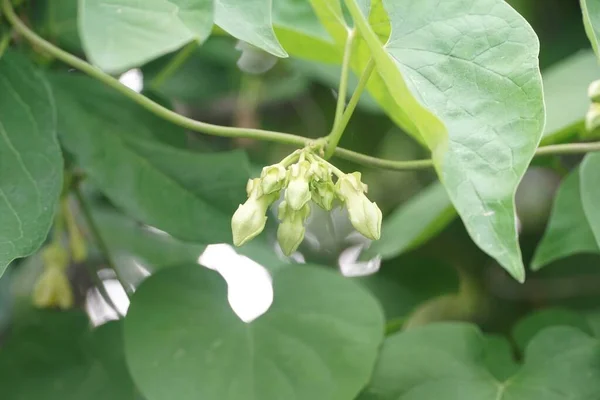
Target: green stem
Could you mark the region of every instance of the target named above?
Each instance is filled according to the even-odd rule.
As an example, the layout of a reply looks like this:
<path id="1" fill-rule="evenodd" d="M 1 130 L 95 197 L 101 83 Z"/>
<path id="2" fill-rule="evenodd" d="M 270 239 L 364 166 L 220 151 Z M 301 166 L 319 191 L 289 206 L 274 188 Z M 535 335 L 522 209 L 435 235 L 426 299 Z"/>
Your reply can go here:
<path id="1" fill-rule="evenodd" d="M 81 59 L 57 47 L 40 37 L 22 22 L 15 13 L 9 0 L 3 0 L 2 8 L 7 19 L 12 25 L 15 30 L 34 45 L 39 47 L 63 62 L 83 72 L 113 88 L 156 115 L 186 129 L 216 136 L 248 138 L 276 142 L 299 147 L 309 146 L 315 140 L 295 135 L 264 130 L 226 127 L 200 122 L 180 115 L 154 102 L 148 98 L 124 86 L 117 80 Z M 402 171 L 424 169 L 433 167 L 432 159 L 405 161 L 393 161 L 370 156 L 338 147 L 330 146 L 335 149 L 333 155 L 366 166 L 391 170 Z M 600 142 L 580 143 L 544 146 L 537 149 L 536 156 L 540 156 L 556 154 L 576 154 L 600 151 Z M 345 128 L 360 97 L 360 92 L 357 87 L 343 115 L 340 126 Z M 364 77 L 363 90 L 368 78 L 364 72 L 361 81 Z"/>
<path id="2" fill-rule="evenodd" d="M 90 206 L 77 185 L 73 190 L 73 191 L 81 208 L 82 213 L 93 236 L 99 249 L 103 254 L 108 266 L 114 271 L 115 275 L 123 288 L 129 298 L 133 290 L 127 285 L 126 281 L 121 274 L 112 256 L 112 254 L 109 248 L 101 234 L 92 214 Z"/>
<path id="3" fill-rule="evenodd" d="M 345 108 L 349 74 L 352 55 L 353 44 L 356 30 L 352 29 L 348 31 L 345 48 L 339 85 L 336 109 L 332 132 L 335 131 L 341 120 Z"/>
<path id="4" fill-rule="evenodd" d="M 325 156 L 326 159 L 330 158 L 336 151 L 337 146 L 357 106 L 361 96 L 367 84 L 375 66 L 373 59 L 370 59 L 361 76 L 358 84 L 338 124 L 334 126 L 334 129 L 328 137 L 328 144 Z"/>
<path id="5" fill-rule="evenodd" d="M 197 42 L 194 40 L 182 48 L 167 64 L 150 82 L 150 87 L 153 89 L 158 90 L 162 84 L 176 72 L 194 52 L 198 46 Z"/>

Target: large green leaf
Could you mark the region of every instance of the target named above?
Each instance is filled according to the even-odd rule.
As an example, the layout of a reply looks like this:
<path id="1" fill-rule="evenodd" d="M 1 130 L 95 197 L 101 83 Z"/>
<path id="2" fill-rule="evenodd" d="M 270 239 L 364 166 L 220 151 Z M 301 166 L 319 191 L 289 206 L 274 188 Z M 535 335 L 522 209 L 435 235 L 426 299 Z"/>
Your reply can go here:
<path id="1" fill-rule="evenodd" d="M 598 57 L 600 57 L 599 49 L 600 27 L 600 3 L 596 0 L 581 0 L 581 6 L 582 10 L 585 29 L 592 46 Z"/>
<path id="2" fill-rule="evenodd" d="M 355 283 L 332 272 L 306 265 L 280 270 L 274 274 L 274 303 L 268 312 L 252 323 L 244 324 L 232 311 L 226 301 L 227 290 L 223 279 L 215 272 L 194 265 L 162 271 L 146 280 L 134 295 L 125 324 L 125 337 L 127 361 L 135 382 L 148 400 L 178 399 L 183 400 L 254 400 L 312 399 L 348 400 L 354 398 L 369 379 L 383 335 L 383 317 L 379 305 L 367 292 Z"/>
<path id="3" fill-rule="evenodd" d="M 267 52 L 279 57 L 288 57 L 287 53 L 281 46 L 275 35 L 272 24 L 272 6 L 273 0 L 215 0 L 215 20 L 216 24 L 233 36 L 239 39 L 249 43 Z"/>
<path id="4" fill-rule="evenodd" d="M 557 327 L 544 330 L 528 345 L 524 364 L 516 374 L 504 381 L 500 381 L 487 367 L 490 363 L 486 354 L 486 340 L 476 327 L 462 324 L 435 324 L 394 335 L 386 340 L 371 383 L 359 400 L 463 400 L 467 399 L 490 400 L 587 400 L 600 397 L 600 369 L 597 361 L 600 356 L 600 343 L 579 330 L 569 327 Z"/>
<path id="5" fill-rule="evenodd" d="M 9 53 L 0 57 L 0 277 L 11 260 L 29 255 L 38 249 L 44 241 L 50 228 L 62 186 L 62 157 L 56 137 L 56 112 L 54 99 L 47 82 L 32 66 L 29 61 L 16 54 Z"/>
<path id="6" fill-rule="evenodd" d="M 596 246 L 600 246 L 600 173 L 600 154 L 594 153 L 586 156 L 581 166 L 580 181 L 581 202 L 583 206 L 583 211 L 595 238 Z"/>
<path id="7" fill-rule="evenodd" d="M 592 81 L 600 78 L 600 69 L 597 58 L 592 51 L 587 50 L 579 52 L 543 71 L 543 82 L 547 115 L 546 125 L 543 139 L 544 143 L 560 142 L 585 130 L 583 120 L 590 104 L 590 100 L 587 94 L 587 88 Z"/>
<path id="8" fill-rule="evenodd" d="M 53 77 L 52 81 L 57 89 L 60 134 L 62 142 L 89 176 L 90 180 L 116 205 L 137 220 L 165 231 L 180 239 L 205 243 L 231 242 L 230 218 L 238 204 L 244 199 L 244 188 L 249 175 L 249 167 L 246 155 L 241 151 L 202 154 L 178 149 L 163 144 L 152 139 L 157 129 L 164 133 L 178 134 L 178 128 L 156 125 L 154 116 L 131 103 L 121 104 L 121 97 L 115 94 L 111 100 L 95 103 L 93 99 L 85 99 L 86 87 L 91 91 L 96 83 L 88 79 L 77 79 L 62 75 Z M 130 125 L 127 120 L 120 121 L 114 117 L 123 113 L 129 113 L 137 117 Z"/>
<path id="9" fill-rule="evenodd" d="M 162 55 L 173 51 L 193 40 L 201 42 L 207 38 L 213 26 L 213 0 L 146 0 L 142 2 L 137 0 L 79 0 L 79 27 L 81 39 L 87 55 L 94 64 L 107 72 L 120 72 L 143 64 Z"/>
<path id="10" fill-rule="evenodd" d="M 2 398 L 11 399 L 79 400 L 83 398 L 93 400 L 109 399 L 122 400 L 136 400 L 135 389 L 125 365 L 122 341 L 121 323 L 113 322 L 102 326 L 93 332 L 89 331 L 87 318 L 84 314 L 68 313 L 42 312 L 34 323 L 15 329 L 14 334 L 0 353 L 0 387 L 2 391 Z"/>
<path id="11" fill-rule="evenodd" d="M 544 123 L 544 106 L 538 60 L 539 43 L 533 30 L 521 16 L 502 0 L 452 0 L 441 3 L 437 0 L 414 1 L 406 0 L 382 0 L 390 19 L 392 33 L 385 45 L 359 9 L 355 0 L 346 0 L 347 4 L 359 29 L 370 49 L 378 70 L 394 99 L 412 119 L 424 141 L 431 150 L 437 171 L 471 236 L 481 249 L 493 257 L 518 280 L 523 281 L 525 275 L 517 237 L 514 195 L 518 184 L 531 160 L 542 135 Z"/>
<path id="12" fill-rule="evenodd" d="M 583 209 L 579 169 L 576 169 L 565 178 L 557 192 L 549 222 L 541 242 L 536 250 L 532 263 L 532 268 L 537 270 L 551 262 L 577 253 L 599 253 L 600 251 Z"/>
<path id="13" fill-rule="evenodd" d="M 383 259 L 387 259 L 395 257 L 418 246 L 437 234 L 453 220 L 456 214 L 444 187 L 440 183 L 435 183 L 421 192 L 401 206 L 383 221 L 381 239 L 372 243 L 366 253 L 366 258 L 378 255 Z"/>

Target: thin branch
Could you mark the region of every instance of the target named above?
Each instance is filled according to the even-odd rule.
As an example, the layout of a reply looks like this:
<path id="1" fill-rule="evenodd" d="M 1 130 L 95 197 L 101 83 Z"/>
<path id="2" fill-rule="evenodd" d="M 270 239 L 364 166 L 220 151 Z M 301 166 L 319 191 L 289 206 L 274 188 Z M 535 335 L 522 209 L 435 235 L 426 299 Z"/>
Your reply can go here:
<path id="1" fill-rule="evenodd" d="M 180 50 L 167 64 L 150 82 L 150 87 L 156 90 L 182 66 L 198 47 L 198 43 L 194 40 L 189 43 Z"/>
<path id="2" fill-rule="evenodd" d="M 103 254 L 108 266 L 114 271 L 115 275 L 123 288 L 128 297 L 130 296 L 132 291 L 129 285 L 126 284 L 126 280 L 122 276 L 112 256 L 111 252 L 94 220 L 89 204 L 83 195 L 78 185 L 73 190 L 81 209 L 83 215 L 86 220 L 88 227 L 93 235 L 98 247 Z"/>
<path id="3" fill-rule="evenodd" d="M 325 155 L 326 159 L 330 158 L 336 151 L 336 148 L 357 106 L 361 96 L 367 84 L 375 66 L 373 59 L 370 59 L 361 76 L 358 84 L 338 124 L 334 126 L 334 129 L 328 138 L 328 146 Z"/>
<path id="4" fill-rule="evenodd" d="M 339 85 L 336 109 L 332 133 L 330 136 L 333 140 L 333 133 L 336 132 L 336 127 L 340 124 L 345 108 L 349 74 L 350 72 L 350 67 L 352 56 L 352 52 L 355 35 L 355 29 L 350 29 L 347 36 L 343 59 Z"/>

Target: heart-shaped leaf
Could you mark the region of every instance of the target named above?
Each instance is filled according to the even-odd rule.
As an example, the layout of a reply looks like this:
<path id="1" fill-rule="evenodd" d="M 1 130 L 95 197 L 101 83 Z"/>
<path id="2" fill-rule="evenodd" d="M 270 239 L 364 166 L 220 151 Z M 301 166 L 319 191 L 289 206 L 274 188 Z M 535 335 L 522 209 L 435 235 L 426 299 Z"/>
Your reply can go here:
<path id="1" fill-rule="evenodd" d="M 7 53 L 0 58 L 0 277 L 10 262 L 16 258 L 28 256 L 39 248 L 48 234 L 62 187 L 62 172 L 63 162 L 61 153 L 56 137 L 56 112 L 54 99 L 47 82 L 33 67 L 29 61 L 17 54 Z"/>
<path id="2" fill-rule="evenodd" d="M 583 208 L 580 178 L 580 172 L 578 168 L 569 174 L 562 182 L 557 192 L 547 228 L 541 241 L 536 250 L 532 263 L 532 269 L 537 270 L 554 261 L 577 253 L 600 253 L 599 248 Z"/>
<path id="3" fill-rule="evenodd" d="M 104 325 L 92 332 L 89 331 L 87 318 L 84 314 L 72 313 L 40 312 L 34 322 L 18 328 L 0 352 L 0 385 L 3 399 L 19 399 L 76 400 L 84 399 L 97 400 L 111 399 L 118 400 L 132 400 L 137 399 L 134 386 L 125 365 L 122 343 L 122 323 L 112 322 Z"/>
<path id="4" fill-rule="evenodd" d="M 213 0 L 146 0 L 142 2 L 137 0 L 79 0 L 79 29 L 82 42 L 87 55 L 94 64 L 106 71 L 113 73 L 139 66 L 162 55 L 173 51 L 193 40 L 201 42 L 207 38 L 213 26 Z"/>
<path id="5" fill-rule="evenodd" d="M 517 186 L 532 158 L 541 137 L 544 125 L 544 106 L 538 59 L 539 44 L 536 35 L 524 19 L 503 0 L 452 0 L 441 3 L 437 0 L 414 1 L 408 0 L 382 0 L 391 24 L 391 34 L 385 46 L 354 0 L 346 0 L 348 7 L 395 102 L 411 117 L 423 140 L 431 150 L 436 169 L 468 231 L 480 248 L 493 257 L 518 280 L 524 280 L 524 269 L 517 237 L 514 197 Z"/>
<path id="6" fill-rule="evenodd" d="M 97 103 L 87 97 L 85 91 L 94 92 L 97 83 L 89 79 L 59 75 L 51 77 L 57 94 L 61 140 L 97 187 L 119 207 L 137 220 L 165 231 L 180 239 L 202 243 L 216 243 L 231 242 L 230 218 L 238 204 L 245 198 L 244 188 L 249 175 L 249 165 L 245 153 L 238 151 L 219 153 L 196 153 L 167 146 L 153 139 L 160 133 L 178 135 L 180 130 L 172 125 L 161 123 L 160 119 L 131 103 L 122 103 L 119 95 L 106 95 L 103 102 Z M 129 114 L 130 118 L 118 119 L 122 114 Z"/>
<path id="7" fill-rule="evenodd" d="M 586 400 L 597 398 L 600 391 L 600 369 L 597 361 L 600 356 L 600 342 L 573 327 L 555 327 L 547 329 L 538 334 L 527 348 L 524 364 L 516 374 L 504 381 L 500 381 L 486 368 L 490 363 L 486 340 L 476 327 L 463 324 L 433 324 L 391 336 L 386 340 L 371 383 L 359 400 L 459 400 L 471 399 L 484 400 Z"/>
<path id="8" fill-rule="evenodd" d="M 242 322 L 232 311 L 226 301 L 227 288 L 224 281 L 217 273 L 197 265 L 162 270 L 146 280 L 140 287 L 133 298 L 125 326 L 126 357 L 134 379 L 148 400 L 165 400 L 175 398 L 182 400 L 251 400 L 311 399 L 318 400 L 349 400 L 354 398 L 369 379 L 383 335 L 384 322 L 380 306 L 366 291 L 354 282 L 333 272 L 310 266 L 281 269 L 273 275 L 274 303 L 267 313 L 249 324 Z"/>

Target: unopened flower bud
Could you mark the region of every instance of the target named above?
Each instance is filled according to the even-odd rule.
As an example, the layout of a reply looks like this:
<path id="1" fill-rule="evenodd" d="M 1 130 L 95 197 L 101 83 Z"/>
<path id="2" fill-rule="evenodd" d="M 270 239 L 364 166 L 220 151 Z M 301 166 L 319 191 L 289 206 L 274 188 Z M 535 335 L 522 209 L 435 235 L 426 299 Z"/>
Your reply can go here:
<path id="1" fill-rule="evenodd" d="M 74 300 L 72 289 L 64 269 L 58 266 L 48 265 L 45 270 L 36 283 L 33 293 L 33 302 L 36 307 L 41 308 L 45 308 L 58 307 L 62 309 L 68 309 L 73 306 Z"/>
<path id="2" fill-rule="evenodd" d="M 41 253 L 44 265 L 50 268 L 50 266 L 65 269 L 68 267 L 69 261 L 69 255 L 65 248 L 57 244 L 51 244 L 45 247 L 44 247 Z"/>
<path id="3" fill-rule="evenodd" d="M 600 102 L 600 80 L 596 80 L 591 83 L 588 88 L 588 95 L 591 101 L 597 103 L 595 102 Z"/>
<path id="4" fill-rule="evenodd" d="M 333 208 L 333 203 L 335 199 L 335 187 L 332 181 L 327 182 L 317 182 L 313 184 L 313 188 L 311 192 L 312 193 L 311 197 L 314 202 L 322 208 L 329 211 Z"/>
<path id="5" fill-rule="evenodd" d="M 331 180 L 331 170 L 323 162 L 313 161 L 310 165 L 309 172 L 308 170 L 308 175 L 312 178 L 319 181 L 327 181 Z"/>
<path id="6" fill-rule="evenodd" d="M 307 173 L 310 166 L 308 162 L 304 161 L 293 165 L 290 168 L 290 179 L 285 194 L 285 199 L 289 207 L 297 211 L 301 210 L 311 199 L 309 184 Z"/>
<path id="7" fill-rule="evenodd" d="M 379 240 L 381 233 L 381 228 L 382 214 L 376 203 L 370 201 L 365 195 L 366 186 L 360 180 L 360 173 L 355 173 L 346 175 L 338 180 L 336 187 L 338 195 L 344 202 L 349 213 L 350 220 L 355 229 L 367 238 L 374 240 Z"/>
<path id="8" fill-rule="evenodd" d="M 304 239 L 305 231 L 304 223 L 310 213 L 310 208 L 308 204 L 305 204 L 301 210 L 294 210 L 290 208 L 288 204 L 285 201 L 280 204 L 279 211 L 279 217 L 281 222 L 278 228 L 277 235 L 278 241 L 283 252 L 286 256 L 290 256 L 297 249 Z"/>
<path id="9" fill-rule="evenodd" d="M 590 106 L 588 111 L 586 115 L 585 122 L 587 132 L 592 133 L 597 130 L 600 126 L 600 103 L 592 103 Z"/>
<path id="10" fill-rule="evenodd" d="M 275 164 L 270 166 L 264 167 L 261 174 L 261 180 L 262 190 L 264 194 L 270 194 L 277 191 L 281 190 L 285 183 L 287 172 L 283 166 L 279 164 Z"/>
<path id="11" fill-rule="evenodd" d="M 234 245 L 241 246 L 251 240 L 262 232 L 266 224 L 267 219 L 266 214 L 268 208 L 277 197 L 276 193 L 265 195 L 263 196 L 259 178 L 248 181 L 247 190 L 250 196 L 244 204 L 240 205 L 234 214 L 231 221 Z"/>

